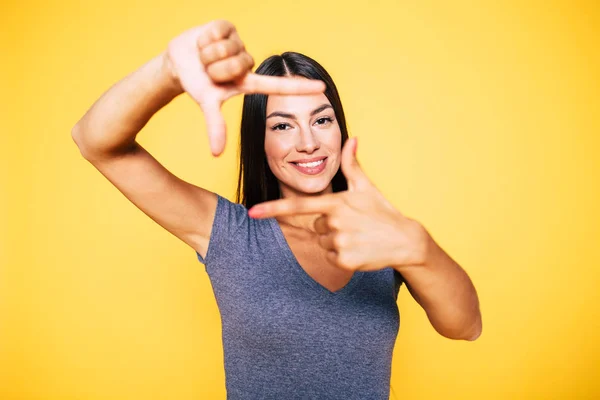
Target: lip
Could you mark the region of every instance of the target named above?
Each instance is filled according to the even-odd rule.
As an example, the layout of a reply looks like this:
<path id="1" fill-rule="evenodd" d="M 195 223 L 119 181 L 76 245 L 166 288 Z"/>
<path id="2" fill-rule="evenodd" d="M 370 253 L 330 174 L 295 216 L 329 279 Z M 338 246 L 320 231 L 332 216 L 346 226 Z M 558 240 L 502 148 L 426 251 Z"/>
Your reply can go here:
<path id="1" fill-rule="evenodd" d="M 327 163 L 328 158 L 326 157 L 320 157 L 313 160 L 316 161 L 322 160 L 324 161 L 320 164 L 314 167 L 303 167 L 293 162 L 290 163 L 300 172 L 306 175 L 315 175 L 319 174 L 324 171 Z M 303 162 L 305 161 L 300 161 Z"/>

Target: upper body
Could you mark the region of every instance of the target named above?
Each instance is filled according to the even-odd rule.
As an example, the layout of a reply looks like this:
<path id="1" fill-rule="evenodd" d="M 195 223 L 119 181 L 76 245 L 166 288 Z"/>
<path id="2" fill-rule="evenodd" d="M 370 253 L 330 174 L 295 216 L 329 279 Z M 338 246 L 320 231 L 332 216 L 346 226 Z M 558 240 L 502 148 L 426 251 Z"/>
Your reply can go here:
<path id="1" fill-rule="evenodd" d="M 218 196 L 218 203 L 206 258 L 197 253 L 198 260 L 205 264 L 221 316 L 227 394 L 230 399 L 299 399 L 316 398 L 339 399 L 385 399 L 389 398 L 392 354 L 399 327 L 400 319 L 396 301 L 401 282 L 400 274 L 391 267 L 369 272 L 358 271 L 353 274 L 349 282 L 333 291 L 323 286 L 307 273 L 301 265 L 276 219 L 251 219 L 245 207 Z"/>
<path id="2" fill-rule="evenodd" d="M 184 32 L 169 43 L 168 49 L 113 86 L 90 108 L 73 129 L 72 136 L 83 156 L 141 210 L 164 228 L 193 248 L 201 259 L 205 259 L 210 277 L 210 247 L 223 198 L 210 191 L 179 179 L 152 157 L 134 138 L 154 114 L 177 96 L 185 92 L 197 102 L 205 113 L 212 153 L 219 155 L 225 147 L 225 123 L 219 110 L 222 103 L 231 96 L 244 93 L 238 199 L 240 204 L 226 208 L 247 212 L 241 237 L 232 244 L 215 250 L 213 263 L 215 274 L 233 273 L 229 288 L 216 285 L 215 294 L 223 293 L 221 305 L 233 299 L 235 285 L 243 281 L 248 269 L 243 267 L 243 257 L 236 260 L 228 250 L 260 239 L 265 227 L 276 221 L 299 267 L 321 287 L 332 292 L 342 291 L 364 272 L 380 273 L 389 289 L 401 278 L 412 296 L 425 311 L 432 325 L 440 334 L 453 339 L 475 340 L 481 332 L 481 317 L 476 291 L 465 271 L 441 249 L 422 225 L 394 208 L 368 179 L 356 161 L 356 139 L 349 139 L 339 96 L 331 78 L 317 62 L 296 52 L 269 58 L 252 74 L 253 62 L 231 23 L 215 21 Z M 387 290 L 389 329 L 382 349 L 389 349 L 395 317 L 388 297 L 393 290 Z M 354 306 L 369 307 L 369 295 L 355 299 Z M 252 266 L 260 267 L 264 261 L 254 255 Z M 351 337 L 347 337 L 344 345 L 360 347 Z M 306 297 L 299 310 L 308 310 L 311 305 Z M 332 309 L 313 309 L 324 314 L 321 323 Z M 268 254 L 269 246 L 256 249 L 261 254 Z M 311 331 L 303 331 L 305 339 L 311 337 Z M 279 260 L 274 264 L 263 264 L 278 269 Z M 266 296 L 272 293 L 265 289 L 259 295 Z"/>

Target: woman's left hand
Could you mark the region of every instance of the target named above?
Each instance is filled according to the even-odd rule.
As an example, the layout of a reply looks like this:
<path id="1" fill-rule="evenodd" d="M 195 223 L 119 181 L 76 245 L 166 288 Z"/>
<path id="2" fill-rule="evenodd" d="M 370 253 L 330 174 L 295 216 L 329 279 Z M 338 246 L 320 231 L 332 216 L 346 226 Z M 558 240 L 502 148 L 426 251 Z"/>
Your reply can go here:
<path id="1" fill-rule="evenodd" d="M 342 151 L 341 169 L 348 181 L 348 191 L 333 193 L 311 198 L 294 198 L 269 201 L 256 205 L 249 210 L 249 216 L 255 218 L 265 218 L 301 214 L 322 214 L 314 223 L 315 230 L 319 235 L 319 244 L 326 250 L 329 261 L 347 270 L 375 271 L 390 266 L 402 273 L 403 268 L 423 265 L 425 261 L 427 242 L 427 232 L 420 223 L 403 215 L 390 204 L 361 169 L 355 157 L 356 151 L 356 137 L 347 140 Z"/>

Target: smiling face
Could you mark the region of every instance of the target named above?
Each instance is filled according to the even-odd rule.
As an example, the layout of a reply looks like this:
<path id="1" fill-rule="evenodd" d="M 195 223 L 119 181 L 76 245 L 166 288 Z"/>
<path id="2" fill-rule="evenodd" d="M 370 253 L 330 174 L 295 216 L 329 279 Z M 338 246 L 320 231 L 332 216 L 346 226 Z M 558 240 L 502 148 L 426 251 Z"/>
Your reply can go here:
<path id="1" fill-rule="evenodd" d="M 285 198 L 301 195 L 331 193 L 332 189 L 331 182 L 340 167 L 341 145 L 341 133 L 334 110 L 326 96 L 322 93 L 315 95 L 291 95 L 287 96 L 271 95 L 267 99 L 266 114 L 265 151 L 269 167 L 279 182 L 281 194 Z"/>

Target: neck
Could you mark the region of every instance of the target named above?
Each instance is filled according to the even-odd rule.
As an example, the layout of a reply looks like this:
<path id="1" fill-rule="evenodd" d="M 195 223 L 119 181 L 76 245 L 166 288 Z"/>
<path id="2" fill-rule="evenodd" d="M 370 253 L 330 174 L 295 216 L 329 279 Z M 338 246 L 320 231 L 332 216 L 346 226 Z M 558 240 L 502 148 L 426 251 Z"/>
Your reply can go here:
<path id="1" fill-rule="evenodd" d="M 304 230 L 315 233 L 314 223 L 322 214 L 301 214 L 303 215 L 281 216 L 276 218 L 278 222 L 295 228 Z M 320 192 L 314 193 L 306 193 L 297 191 L 280 184 L 280 188 L 281 198 L 314 198 L 326 194 L 333 193 L 331 182 L 326 189 Z"/>

